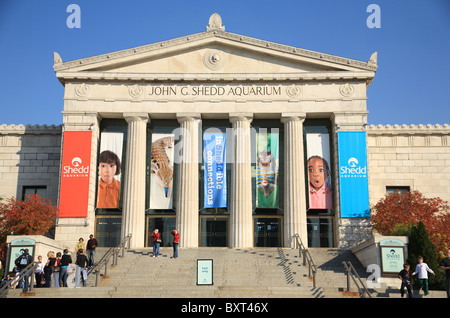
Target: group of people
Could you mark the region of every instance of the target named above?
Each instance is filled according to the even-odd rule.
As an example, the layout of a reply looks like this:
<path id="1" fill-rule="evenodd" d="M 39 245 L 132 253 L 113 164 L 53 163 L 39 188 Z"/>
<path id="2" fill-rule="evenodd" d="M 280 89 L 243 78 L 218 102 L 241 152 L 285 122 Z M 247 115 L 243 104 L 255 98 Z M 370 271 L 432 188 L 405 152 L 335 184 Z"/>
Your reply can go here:
<path id="1" fill-rule="evenodd" d="M 151 237 L 153 240 L 153 257 L 157 257 L 160 255 L 159 251 L 160 245 L 162 241 L 161 234 L 158 229 L 156 229 L 152 232 Z M 173 236 L 173 256 L 170 258 L 177 259 L 178 257 L 178 248 L 180 236 L 180 234 L 177 229 L 175 229 L 171 231 L 171 235 Z"/>
<path id="2" fill-rule="evenodd" d="M 434 271 L 425 263 L 422 256 L 418 256 L 418 263 L 414 272 L 410 274 L 410 265 L 405 263 L 402 270 L 398 274 L 399 279 L 402 281 L 400 289 L 401 297 L 404 297 L 406 288 L 406 290 L 409 298 L 412 298 L 412 287 L 410 279 L 410 275 L 414 276 L 418 274 L 418 280 L 419 290 L 422 289 L 426 297 L 429 293 L 428 288 L 428 273 L 435 275 Z M 450 298 L 450 248 L 447 252 L 447 257 L 441 261 L 439 269 L 445 271 L 446 275 L 447 297 Z"/>
<path id="3" fill-rule="evenodd" d="M 52 276 L 53 278 L 53 287 L 68 287 L 67 282 L 69 274 L 69 267 L 73 262 L 72 257 L 69 253 L 69 249 L 64 249 L 63 253 L 51 251 L 47 252 L 47 261 L 44 263 L 40 254 L 37 259 L 37 266 L 34 274 L 35 276 L 36 287 L 52 287 Z M 97 241 L 92 234 L 85 247 L 83 238 L 80 238 L 75 247 L 76 258 L 75 263 L 76 267 L 75 286 L 80 288 L 80 280 L 84 287 L 86 286 L 87 274 L 88 268 L 94 265 L 95 250 L 98 245 Z M 17 269 L 16 277 L 30 264 L 33 262 L 33 257 L 29 254 L 29 250 L 25 249 L 23 253 L 14 261 Z M 13 288 L 23 288 L 27 289 L 29 285 L 29 275 L 26 275 L 24 278 L 17 282 Z M 84 253 L 85 249 L 87 252 L 87 257 Z M 10 280 L 12 278 L 6 277 Z"/>

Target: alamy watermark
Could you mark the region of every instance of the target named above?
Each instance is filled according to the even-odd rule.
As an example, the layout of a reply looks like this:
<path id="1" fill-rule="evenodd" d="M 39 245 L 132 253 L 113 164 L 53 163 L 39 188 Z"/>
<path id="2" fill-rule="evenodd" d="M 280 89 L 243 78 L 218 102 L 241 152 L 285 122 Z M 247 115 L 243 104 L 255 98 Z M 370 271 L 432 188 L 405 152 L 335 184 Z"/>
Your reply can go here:
<path id="1" fill-rule="evenodd" d="M 67 13 L 71 13 L 67 18 L 66 23 L 67 27 L 72 29 L 75 28 L 81 28 L 81 9 L 79 5 L 75 4 L 70 4 L 69 6 L 68 4 L 66 11 Z"/>
<path id="2" fill-rule="evenodd" d="M 375 4 L 370 4 L 369 6 L 368 4 L 366 11 L 367 13 L 371 13 L 367 18 L 366 23 L 367 27 L 371 29 L 376 28 L 381 28 L 381 9 L 379 5 Z"/>

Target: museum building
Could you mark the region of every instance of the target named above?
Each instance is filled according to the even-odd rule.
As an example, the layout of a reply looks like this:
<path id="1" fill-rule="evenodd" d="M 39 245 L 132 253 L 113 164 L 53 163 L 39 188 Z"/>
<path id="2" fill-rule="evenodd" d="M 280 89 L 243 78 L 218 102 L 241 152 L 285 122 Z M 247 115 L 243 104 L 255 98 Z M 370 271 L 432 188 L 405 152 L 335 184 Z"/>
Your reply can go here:
<path id="1" fill-rule="evenodd" d="M 450 154 L 448 125 L 368 125 L 367 91 L 377 71 L 377 54 L 373 53 L 366 62 L 266 41 L 226 31 L 218 14 L 213 14 L 205 31 L 165 41 L 67 62 L 54 52 L 54 72 L 64 88 L 63 124 L 58 126 L 0 125 L 0 196 L 22 198 L 29 193 L 39 193 L 59 206 L 54 239 L 70 246 L 93 233 L 102 246 L 116 246 L 122 237 L 131 234 L 130 247 L 135 248 L 151 246 L 154 228 L 162 232 L 163 246 L 170 246 L 172 229 L 177 228 L 181 234 L 180 247 L 202 247 L 217 246 L 234 248 L 292 246 L 297 233 L 305 246 L 349 248 L 371 236 L 370 205 L 374 204 L 388 192 L 417 190 L 428 196 L 450 200 Z"/>

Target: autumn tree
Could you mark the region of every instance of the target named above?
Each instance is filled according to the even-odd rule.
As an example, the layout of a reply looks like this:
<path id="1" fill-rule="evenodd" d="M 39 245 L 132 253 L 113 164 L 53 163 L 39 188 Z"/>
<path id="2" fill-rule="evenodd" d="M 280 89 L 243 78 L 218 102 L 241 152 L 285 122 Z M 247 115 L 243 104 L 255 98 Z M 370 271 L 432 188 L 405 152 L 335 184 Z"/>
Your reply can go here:
<path id="1" fill-rule="evenodd" d="M 406 230 L 412 226 L 416 226 L 422 221 L 429 235 L 437 254 L 437 258 L 443 258 L 446 253 L 450 236 L 450 207 L 447 202 L 439 198 L 427 198 L 417 191 L 404 193 L 390 193 L 380 200 L 376 205 L 372 207 L 372 220 L 373 228 L 382 235 L 395 235 L 395 233 L 400 227 Z"/>
<path id="2" fill-rule="evenodd" d="M 3 245 L 6 241 L 6 237 L 9 235 L 43 235 L 50 230 L 57 215 L 58 208 L 51 203 L 50 200 L 44 198 L 37 194 L 28 194 L 23 201 L 14 197 L 7 199 L 5 203 L 0 202 L 0 243 Z"/>

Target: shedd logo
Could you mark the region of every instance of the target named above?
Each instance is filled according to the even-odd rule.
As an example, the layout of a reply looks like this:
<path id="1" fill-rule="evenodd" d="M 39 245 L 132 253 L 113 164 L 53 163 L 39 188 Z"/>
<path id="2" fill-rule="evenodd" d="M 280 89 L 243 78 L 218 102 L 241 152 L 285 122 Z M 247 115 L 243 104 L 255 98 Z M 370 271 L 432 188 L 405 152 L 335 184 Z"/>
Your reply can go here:
<path id="1" fill-rule="evenodd" d="M 84 166 L 82 164 L 82 159 L 78 157 L 74 157 L 71 162 L 71 165 L 67 165 L 63 167 L 63 176 L 66 177 L 85 177 L 89 176 L 89 167 L 88 165 Z"/>
<path id="2" fill-rule="evenodd" d="M 367 166 L 359 166 L 359 162 L 357 158 L 353 157 L 352 157 L 348 160 L 347 165 L 340 166 L 340 172 L 342 177 L 367 177 Z"/>

